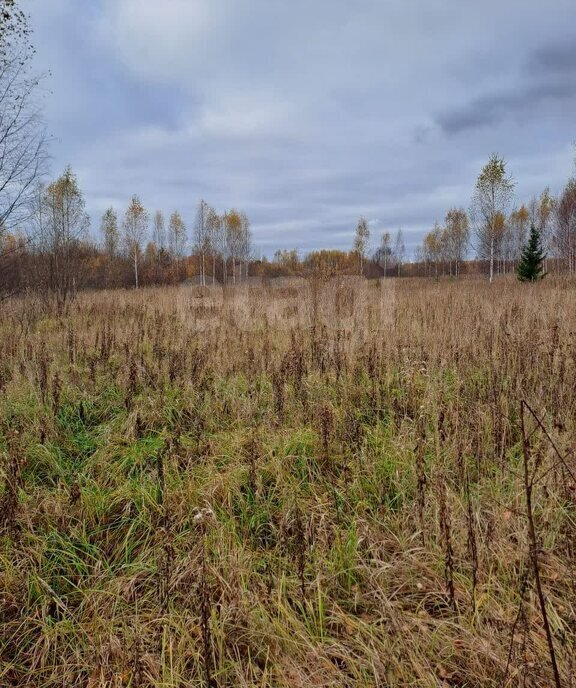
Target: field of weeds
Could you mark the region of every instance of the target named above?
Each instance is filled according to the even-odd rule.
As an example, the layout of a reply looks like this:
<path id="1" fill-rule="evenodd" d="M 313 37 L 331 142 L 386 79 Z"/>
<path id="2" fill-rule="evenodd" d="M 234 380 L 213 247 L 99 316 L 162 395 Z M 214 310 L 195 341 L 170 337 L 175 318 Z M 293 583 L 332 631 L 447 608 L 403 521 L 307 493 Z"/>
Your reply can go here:
<path id="1" fill-rule="evenodd" d="M 0 330 L 0 685 L 41 687 L 198 686 L 423 686 L 573 686 L 576 669 L 576 285 L 558 280 L 528 286 L 515 283 L 388 281 L 384 284 L 346 280 L 229 290 L 181 288 L 81 294 L 63 315 L 31 296 L 2 303 Z"/>

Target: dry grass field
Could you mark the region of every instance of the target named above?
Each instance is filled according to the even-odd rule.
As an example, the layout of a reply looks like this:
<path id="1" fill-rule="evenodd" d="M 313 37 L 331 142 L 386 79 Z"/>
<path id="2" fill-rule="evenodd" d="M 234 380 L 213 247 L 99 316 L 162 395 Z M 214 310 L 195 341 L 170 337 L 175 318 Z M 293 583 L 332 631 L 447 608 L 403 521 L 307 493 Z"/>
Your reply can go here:
<path id="1" fill-rule="evenodd" d="M 0 334 L 0 686 L 47 687 L 308 686 L 539 687 L 576 685 L 576 284 L 549 279 L 539 284 L 416 281 L 300 283 L 226 291 L 173 288 L 82 294 L 63 316 L 33 296 L 2 303 Z"/>

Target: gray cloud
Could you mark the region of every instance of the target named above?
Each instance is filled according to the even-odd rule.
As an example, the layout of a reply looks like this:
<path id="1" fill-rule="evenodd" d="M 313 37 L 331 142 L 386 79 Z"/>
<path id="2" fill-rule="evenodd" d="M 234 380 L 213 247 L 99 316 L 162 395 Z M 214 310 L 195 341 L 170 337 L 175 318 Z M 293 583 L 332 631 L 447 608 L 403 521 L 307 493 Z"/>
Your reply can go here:
<path id="1" fill-rule="evenodd" d="M 556 42 L 553 44 L 541 47 L 535 50 L 532 56 L 528 59 L 526 67 L 529 74 L 534 72 L 543 74 L 547 76 L 551 75 L 564 77 L 569 76 L 576 76 L 576 34 L 569 39 L 561 43 Z M 576 85 L 572 83 L 573 88 Z"/>
<path id="2" fill-rule="evenodd" d="M 257 245 L 270 256 L 277 247 L 296 247 L 302 251 L 327 246 L 349 249 L 358 215 L 365 215 L 372 223 L 374 246 L 381 230 L 403 228 L 407 244 L 413 247 L 451 205 L 468 205 L 477 172 L 493 149 L 507 157 L 521 199 L 538 192 L 547 184 L 558 190 L 572 170 L 571 142 L 574 136 L 573 53 L 565 33 L 573 16 L 573 0 L 551 0 L 544 16 L 538 3 L 517 0 L 464 3 L 458 0 L 404 0 L 348 2 L 344 0 L 268 0 L 166 0 L 159 12 L 157 0 L 24 0 L 33 18 L 39 68 L 52 70 L 46 110 L 47 127 L 55 134 L 53 175 L 70 162 L 78 173 L 95 229 L 101 213 L 111 203 L 122 213 L 132 193 L 138 193 L 150 210 L 179 208 L 190 225 L 201 197 L 221 210 L 234 206 L 245 209 L 252 220 Z"/>
<path id="3" fill-rule="evenodd" d="M 526 57 L 523 67 L 516 80 L 490 92 L 474 98 L 461 107 L 445 111 L 436 117 L 436 122 L 446 135 L 455 135 L 484 127 L 492 126 L 505 120 L 509 120 L 513 123 L 522 123 L 541 116 L 542 111 L 572 105 L 576 115 L 576 35 L 569 40 L 539 47 Z"/>
<path id="4" fill-rule="evenodd" d="M 542 81 L 511 92 L 503 91 L 482 96 L 475 99 L 462 108 L 438 116 L 437 121 L 443 132 L 449 135 L 458 134 L 479 128 L 493 125 L 508 119 L 521 124 L 526 121 L 538 117 L 542 108 L 562 106 L 567 103 L 576 105 L 576 91 L 573 82 L 550 82 Z"/>

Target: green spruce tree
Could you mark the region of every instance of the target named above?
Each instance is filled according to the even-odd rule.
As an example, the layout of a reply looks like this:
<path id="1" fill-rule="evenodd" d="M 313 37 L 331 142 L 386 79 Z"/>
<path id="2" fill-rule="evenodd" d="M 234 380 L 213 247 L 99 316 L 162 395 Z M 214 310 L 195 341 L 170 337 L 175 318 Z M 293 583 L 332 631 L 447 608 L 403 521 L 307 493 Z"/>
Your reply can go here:
<path id="1" fill-rule="evenodd" d="M 528 281 L 533 282 L 543 278 L 546 274 L 543 270 L 543 263 L 545 256 L 542 246 L 540 234 L 533 223 L 530 229 L 530 235 L 528 241 L 523 250 L 520 261 L 517 267 L 517 276 L 520 281 Z"/>

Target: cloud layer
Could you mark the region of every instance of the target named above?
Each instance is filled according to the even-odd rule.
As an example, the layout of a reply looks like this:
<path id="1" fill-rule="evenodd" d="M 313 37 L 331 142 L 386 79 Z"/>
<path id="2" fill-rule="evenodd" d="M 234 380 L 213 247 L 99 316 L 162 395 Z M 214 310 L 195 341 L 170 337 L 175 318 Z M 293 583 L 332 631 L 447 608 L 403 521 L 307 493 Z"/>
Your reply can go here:
<path id="1" fill-rule="evenodd" d="M 496 150 L 506 157 L 516 182 L 519 203 L 549 184 L 557 192 L 573 171 L 571 144 L 576 137 L 576 30 L 573 0 L 550 0 L 544 14 L 540 3 L 516 0 L 464 3 L 454 0 L 345 1 L 266 0 L 96 0 L 24 0 L 34 24 L 39 68 L 51 70 L 46 108 L 47 124 L 56 137 L 52 148 L 54 174 L 69 162 L 79 175 L 95 228 L 104 209 L 112 203 L 121 213 L 132 194 L 137 192 L 150 210 L 179 208 L 190 225 L 200 197 L 221 210 L 233 206 L 245 209 L 252 220 L 258 250 L 271 256 L 277 247 L 295 247 L 303 251 L 327 246 L 349 248 L 358 215 L 369 218 L 375 246 L 380 231 L 402 227 L 411 249 L 452 204 L 467 207 L 476 175 L 489 154 Z"/>

